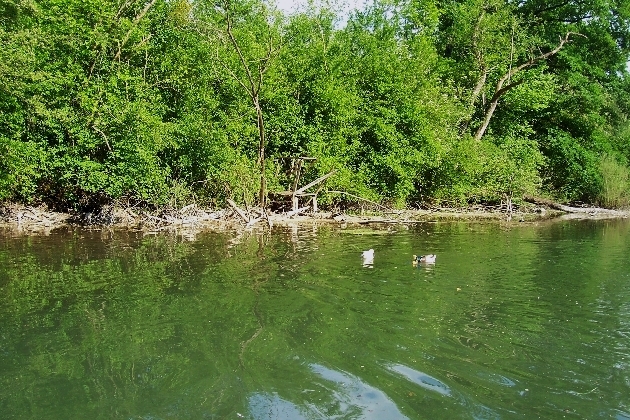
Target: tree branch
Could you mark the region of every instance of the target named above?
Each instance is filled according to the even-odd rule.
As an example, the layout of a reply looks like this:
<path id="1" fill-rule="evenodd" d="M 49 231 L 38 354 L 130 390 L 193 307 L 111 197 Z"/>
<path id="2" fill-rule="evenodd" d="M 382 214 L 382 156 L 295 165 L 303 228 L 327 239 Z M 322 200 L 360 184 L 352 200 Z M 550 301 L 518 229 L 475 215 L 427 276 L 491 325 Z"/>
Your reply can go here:
<path id="1" fill-rule="evenodd" d="M 116 14 L 114 18 L 116 20 L 117 20 L 121 17 L 123 12 L 132 4 L 133 0 L 125 0 L 121 5 Z"/>
<path id="2" fill-rule="evenodd" d="M 236 40 L 232 30 L 232 21 L 229 8 L 231 3 L 227 0 L 223 2 L 224 8 L 226 12 L 225 14 L 227 26 L 226 31 L 231 42 L 243 66 L 250 84 L 250 95 L 253 97 L 257 96 L 258 92 L 255 85 L 253 76 L 252 75 L 247 62 Z"/>
<path id="3" fill-rule="evenodd" d="M 564 38 L 560 38 L 559 44 L 553 49 L 546 53 L 542 53 L 539 55 L 530 59 L 517 67 L 511 69 L 501 77 L 497 83 L 489 108 L 485 111 L 484 121 L 477 131 L 474 137 L 477 141 L 481 140 L 486 131 L 490 121 L 501 97 L 510 90 L 523 82 L 518 82 L 512 83 L 504 87 L 505 82 L 509 80 L 517 73 L 527 68 L 532 66 L 538 62 L 546 59 L 558 53 L 564 46 L 568 42 L 571 35 L 585 36 L 575 32 L 567 32 Z"/>
<path id="4" fill-rule="evenodd" d="M 253 98 L 252 93 L 250 89 L 229 67 L 225 62 L 224 60 L 220 58 L 218 51 L 217 50 L 216 58 L 217 60 L 222 66 L 230 75 L 234 79 L 238 82 L 249 95 L 249 96 Z"/>
<path id="5" fill-rule="evenodd" d="M 119 45 L 118 50 L 114 58 L 114 61 L 118 61 L 121 56 L 122 48 L 125 46 L 129 39 L 133 30 L 139 22 L 148 12 L 154 5 L 158 0 L 150 0 L 145 6 L 135 17 L 132 22 L 133 26 L 127 33 Z M 122 7 L 121 9 L 119 12 L 122 12 Z"/>

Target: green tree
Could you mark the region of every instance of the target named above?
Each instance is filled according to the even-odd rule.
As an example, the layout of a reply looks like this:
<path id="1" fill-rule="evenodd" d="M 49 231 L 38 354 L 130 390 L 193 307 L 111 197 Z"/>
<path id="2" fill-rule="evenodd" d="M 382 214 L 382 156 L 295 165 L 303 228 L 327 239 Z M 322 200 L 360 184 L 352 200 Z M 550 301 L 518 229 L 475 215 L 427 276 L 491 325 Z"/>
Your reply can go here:
<path id="1" fill-rule="evenodd" d="M 12 179 L 12 192 L 4 191 L 7 198 L 32 198 L 35 190 L 40 198 L 62 207 L 87 203 L 102 196 L 117 197 L 129 194 L 151 202 L 160 202 L 167 192 L 169 169 L 160 162 L 159 154 L 171 145 L 169 125 L 164 119 L 164 109 L 159 90 L 153 86 L 147 71 L 151 58 L 150 19 L 156 12 L 156 2 L 128 2 L 121 6 L 108 1 L 62 2 L 52 0 L 41 2 L 27 14 L 29 18 L 10 26 L 4 26 L 10 59 L 23 61 L 20 57 L 28 58 L 29 66 L 22 71 L 17 82 L 22 88 L 3 93 L 2 107 L 11 106 L 8 116 L 14 123 L 2 134 L 5 144 L 9 141 L 9 164 L 33 168 Z M 3 168 L 4 180 L 13 168 Z M 27 34 L 30 42 L 21 43 Z M 0 77 L 10 79 L 4 72 Z"/>
<path id="2" fill-rule="evenodd" d="M 530 117 L 537 137 L 551 164 L 546 171 L 549 186 L 559 191 L 569 200 L 595 201 L 603 186 L 601 168 L 599 162 L 604 155 L 615 155 L 620 162 L 627 164 L 626 144 L 622 132 L 628 118 L 628 73 L 626 68 L 630 49 L 630 4 L 627 0 L 579 2 L 575 1 L 549 2 L 531 0 L 524 3 L 519 12 L 525 21 L 529 22 L 531 31 L 552 43 L 558 31 L 574 31 L 584 35 L 576 38 L 548 62 L 549 72 L 554 74 L 557 85 L 553 98 L 545 112 Z M 567 167 L 576 169 L 567 177 Z"/>
<path id="3" fill-rule="evenodd" d="M 282 44 L 282 40 L 280 28 L 282 23 L 281 16 L 268 7 L 264 1 L 243 1 L 225 0 L 216 2 L 199 3 L 195 11 L 201 27 L 214 41 L 219 49 L 215 58 L 230 76 L 239 84 L 250 99 L 255 110 L 258 133 L 258 164 L 260 168 L 260 178 L 259 201 L 261 206 L 265 207 L 267 190 L 265 149 L 266 145 L 266 138 L 263 107 L 261 100 L 263 83 L 268 81 L 266 75 L 273 64 Z"/>

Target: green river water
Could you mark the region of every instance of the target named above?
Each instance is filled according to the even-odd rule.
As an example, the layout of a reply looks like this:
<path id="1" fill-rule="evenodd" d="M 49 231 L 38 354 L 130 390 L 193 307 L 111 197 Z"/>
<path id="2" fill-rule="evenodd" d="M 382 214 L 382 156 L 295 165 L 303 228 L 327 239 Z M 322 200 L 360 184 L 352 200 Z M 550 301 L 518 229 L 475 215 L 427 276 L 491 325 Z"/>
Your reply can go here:
<path id="1" fill-rule="evenodd" d="M 305 226 L 252 232 L 200 233 L 194 239 L 173 235 L 144 236 L 134 231 L 95 231 L 67 228 L 42 236 L 23 236 L 0 230 L 0 419 L 610 419 L 630 420 L 630 221 L 611 221 L 567 221 L 535 225 L 490 223 L 436 223 L 376 230 Z M 437 263 L 412 267 L 411 255 L 437 253 Z M 375 249 L 374 264 L 363 266 L 360 251 Z"/>

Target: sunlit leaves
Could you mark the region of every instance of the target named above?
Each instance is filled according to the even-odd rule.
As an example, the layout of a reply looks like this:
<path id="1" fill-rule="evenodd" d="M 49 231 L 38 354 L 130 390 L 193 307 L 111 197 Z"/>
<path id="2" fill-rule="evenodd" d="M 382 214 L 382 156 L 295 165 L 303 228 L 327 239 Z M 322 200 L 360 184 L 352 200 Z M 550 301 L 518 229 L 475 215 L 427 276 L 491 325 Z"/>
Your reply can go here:
<path id="1" fill-rule="evenodd" d="M 304 155 L 318 158 L 303 180 L 309 181 L 334 169 L 338 172 L 327 183 L 328 188 L 401 205 L 429 199 L 493 200 L 508 189 L 517 195 L 538 185 L 530 169 L 538 167 L 547 189 L 567 198 L 593 200 L 598 196 L 599 156 L 606 152 L 623 165 L 630 160 L 627 58 L 630 48 L 628 0 L 581 2 L 478 0 L 378 0 L 340 20 L 338 2 L 313 3 L 286 17 L 269 2 L 256 0 L 188 1 L 44 0 L 4 2 L 0 11 L 0 198 L 18 200 L 43 200 L 65 208 L 80 206 L 96 194 L 111 199 L 127 198 L 153 204 L 179 203 L 192 199 L 220 205 L 227 196 L 252 201 L 257 184 L 260 141 L 252 92 L 254 86 L 265 123 L 268 163 L 264 169 L 273 190 L 286 190 L 291 185 L 286 170 L 291 158 Z M 574 33 L 558 52 L 508 77 L 482 141 L 491 144 L 473 148 L 466 139 L 479 128 L 501 78 L 523 63 L 553 49 L 568 32 Z M 547 164 L 540 166 L 533 145 L 545 154 Z M 227 17 L 241 56 L 226 32 Z M 321 202 L 330 202 L 340 195 L 321 195 Z M 507 150 L 528 150 L 526 157 Z"/>

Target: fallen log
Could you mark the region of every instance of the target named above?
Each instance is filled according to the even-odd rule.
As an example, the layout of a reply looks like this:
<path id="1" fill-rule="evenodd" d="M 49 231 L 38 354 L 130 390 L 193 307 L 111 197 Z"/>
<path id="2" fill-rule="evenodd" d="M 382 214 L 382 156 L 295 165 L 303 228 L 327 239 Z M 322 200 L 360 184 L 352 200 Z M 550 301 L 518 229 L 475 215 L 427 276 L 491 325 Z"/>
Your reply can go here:
<path id="1" fill-rule="evenodd" d="M 534 204 L 546 206 L 551 208 L 569 213 L 594 214 L 602 214 L 618 216 L 627 216 L 627 213 L 621 211 L 609 209 L 594 207 L 573 207 L 560 204 L 548 199 L 538 197 L 528 196 L 523 196 L 524 201 Z"/>
<path id="2" fill-rule="evenodd" d="M 250 222 L 250 217 L 248 217 L 243 210 L 239 208 L 233 200 L 229 199 L 228 198 L 227 202 L 246 224 Z"/>
<path id="3" fill-rule="evenodd" d="M 378 203 L 361 197 L 344 191 L 331 190 L 327 190 L 326 193 L 330 193 L 343 194 L 359 200 L 367 202 L 372 204 L 388 212 L 391 212 L 392 210 L 391 208 L 384 206 Z"/>

